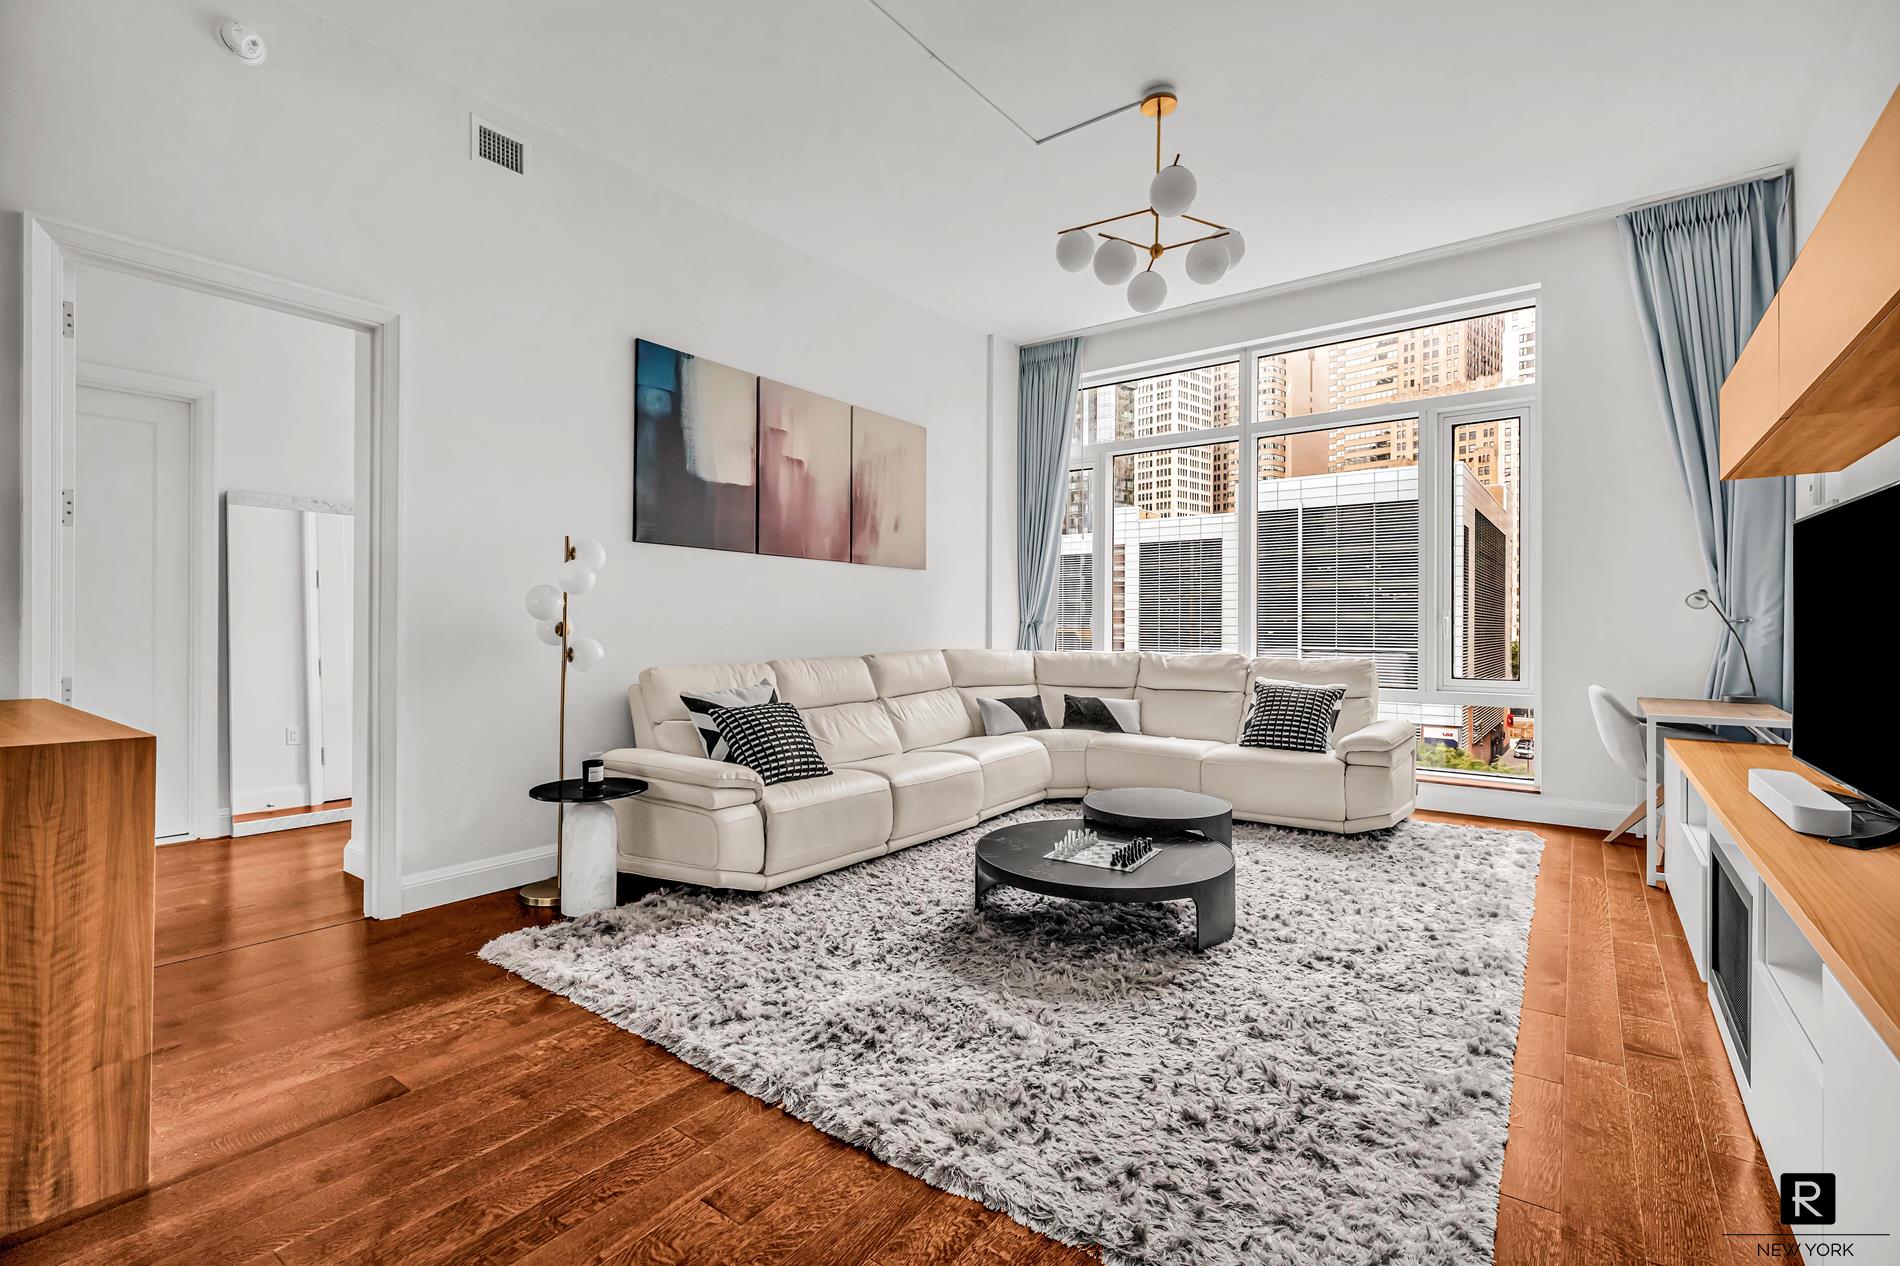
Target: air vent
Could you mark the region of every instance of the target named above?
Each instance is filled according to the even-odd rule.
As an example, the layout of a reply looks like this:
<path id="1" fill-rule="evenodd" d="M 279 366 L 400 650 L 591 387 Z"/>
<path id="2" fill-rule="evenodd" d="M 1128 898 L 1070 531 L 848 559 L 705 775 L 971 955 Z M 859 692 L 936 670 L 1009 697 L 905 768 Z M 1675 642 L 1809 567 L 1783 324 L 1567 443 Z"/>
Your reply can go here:
<path id="1" fill-rule="evenodd" d="M 487 161 L 517 174 L 525 174 L 527 159 L 527 146 L 525 142 L 503 132 L 478 117 L 471 115 L 471 158 Z"/>

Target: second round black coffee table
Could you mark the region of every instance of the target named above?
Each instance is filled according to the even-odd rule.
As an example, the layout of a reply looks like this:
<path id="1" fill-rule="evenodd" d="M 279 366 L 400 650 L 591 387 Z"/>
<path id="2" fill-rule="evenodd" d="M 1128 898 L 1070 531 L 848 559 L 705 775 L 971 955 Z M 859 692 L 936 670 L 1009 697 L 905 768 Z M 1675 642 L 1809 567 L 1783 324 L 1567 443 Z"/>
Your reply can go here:
<path id="1" fill-rule="evenodd" d="M 1163 834 L 1194 832 L 1224 844 L 1232 845 L 1232 804 L 1217 797 L 1170 788 L 1119 788 L 1094 791 L 1083 798 L 1083 821 L 1137 833 L 1148 832 Z"/>

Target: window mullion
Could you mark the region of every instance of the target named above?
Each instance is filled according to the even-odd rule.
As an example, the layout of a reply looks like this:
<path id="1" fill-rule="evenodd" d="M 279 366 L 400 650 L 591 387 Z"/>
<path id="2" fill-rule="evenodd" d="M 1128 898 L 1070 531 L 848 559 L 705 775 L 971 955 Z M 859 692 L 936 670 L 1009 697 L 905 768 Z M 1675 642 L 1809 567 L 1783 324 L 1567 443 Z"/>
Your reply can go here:
<path id="1" fill-rule="evenodd" d="M 1257 521 L 1258 475 L 1253 434 L 1257 420 L 1256 359 L 1249 353 L 1241 357 L 1238 388 L 1239 422 L 1235 456 L 1236 486 L 1234 525 L 1237 573 L 1236 600 L 1238 604 L 1236 650 L 1251 659 L 1256 649 L 1255 616 L 1255 525 Z"/>

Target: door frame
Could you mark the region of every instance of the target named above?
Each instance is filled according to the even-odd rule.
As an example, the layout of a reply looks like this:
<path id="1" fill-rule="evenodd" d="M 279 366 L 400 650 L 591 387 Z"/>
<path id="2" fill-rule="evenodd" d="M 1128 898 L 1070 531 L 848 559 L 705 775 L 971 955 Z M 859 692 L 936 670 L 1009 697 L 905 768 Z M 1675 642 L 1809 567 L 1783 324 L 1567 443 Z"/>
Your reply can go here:
<path id="1" fill-rule="evenodd" d="M 187 833 L 180 837 L 160 837 L 165 844 L 229 834 L 229 809 L 218 806 L 218 532 L 214 456 L 216 449 L 216 390 L 211 385 L 86 361 L 75 361 L 75 409 L 63 415 L 57 460 L 64 468 L 75 452 L 77 389 L 89 387 L 184 403 L 188 411 L 188 484 L 187 501 L 189 567 L 187 656 Z M 55 583 L 59 590 L 54 675 L 62 681 L 73 676 L 75 629 L 66 533 L 51 533 Z M 89 512 L 80 499 L 74 514 Z"/>
<path id="2" fill-rule="evenodd" d="M 337 325 L 359 334 L 354 501 L 357 512 L 354 636 L 356 670 L 353 688 L 355 840 L 364 850 L 364 911 L 371 918 L 394 918 L 402 914 L 402 880 L 399 850 L 398 683 L 402 379 L 399 371 L 402 318 L 391 309 L 278 277 L 27 211 L 22 214 L 21 549 L 21 630 L 19 689 L 26 697 L 59 697 L 54 648 L 60 597 L 54 543 L 60 524 L 59 440 L 63 420 L 72 417 L 76 387 L 75 343 L 67 319 L 77 265 L 86 264 Z"/>

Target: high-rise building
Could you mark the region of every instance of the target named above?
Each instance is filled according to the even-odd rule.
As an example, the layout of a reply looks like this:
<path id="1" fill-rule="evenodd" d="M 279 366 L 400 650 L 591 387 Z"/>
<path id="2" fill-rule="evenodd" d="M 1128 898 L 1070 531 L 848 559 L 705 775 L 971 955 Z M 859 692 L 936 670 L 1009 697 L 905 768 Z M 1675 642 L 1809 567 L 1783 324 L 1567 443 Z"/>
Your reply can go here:
<path id="1" fill-rule="evenodd" d="M 1169 517 L 1217 512 L 1217 501 L 1232 509 L 1236 472 L 1229 445 L 1198 445 L 1127 455 L 1116 460 L 1118 485 L 1115 504 L 1133 504 L 1144 516 Z M 1143 379 L 1132 384 L 1128 435 L 1117 438 L 1148 438 L 1238 424 L 1238 365 L 1230 363 Z M 1217 452 L 1227 448 L 1224 482 L 1215 469 Z"/>

